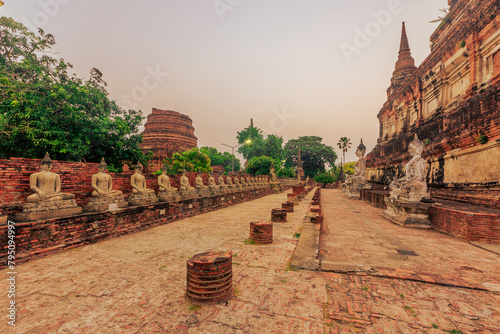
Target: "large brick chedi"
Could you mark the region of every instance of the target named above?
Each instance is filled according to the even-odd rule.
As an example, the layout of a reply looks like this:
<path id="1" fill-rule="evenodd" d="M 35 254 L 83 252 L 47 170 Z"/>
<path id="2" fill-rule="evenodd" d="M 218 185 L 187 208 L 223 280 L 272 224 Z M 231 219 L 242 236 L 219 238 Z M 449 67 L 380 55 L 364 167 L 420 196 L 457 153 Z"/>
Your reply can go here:
<path id="1" fill-rule="evenodd" d="M 367 157 L 367 179 L 373 183 L 387 184 L 404 173 L 404 164 L 411 158 L 406 151 L 415 134 L 426 144 L 422 155 L 427 161 L 428 169 L 427 180 L 433 197 L 458 200 L 476 204 L 478 197 L 489 206 L 498 206 L 499 201 L 494 201 L 500 194 L 500 107 L 500 8 L 498 0 L 449 0 L 450 12 L 431 37 L 432 51 L 419 67 L 415 67 L 406 32 L 419 27 L 403 26 L 398 58 L 387 94 L 387 100 L 378 114 L 380 132 L 377 145 Z"/>
<path id="2" fill-rule="evenodd" d="M 150 164 L 154 165 L 155 170 L 160 169 L 163 160 L 168 157 L 171 157 L 173 153 L 185 151 L 197 146 L 197 138 L 194 134 L 194 129 L 191 118 L 187 116 L 174 111 L 164 110 L 153 108 L 152 113 L 147 116 L 147 121 L 145 125 L 145 129 L 143 133 L 143 143 L 140 145 L 144 153 L 151 151 L 154 157 Z"/>

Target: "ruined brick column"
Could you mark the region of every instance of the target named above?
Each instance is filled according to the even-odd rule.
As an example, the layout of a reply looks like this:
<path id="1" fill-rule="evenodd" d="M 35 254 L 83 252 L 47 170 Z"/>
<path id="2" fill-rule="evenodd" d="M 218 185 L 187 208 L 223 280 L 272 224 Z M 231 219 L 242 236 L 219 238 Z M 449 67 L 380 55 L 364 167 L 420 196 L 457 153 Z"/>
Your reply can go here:
<path id="1" fill-rule="evenodd" d="M 287 196 L 287 201 L 289 201 L 293 202 L 294 205 L 298 205 L 298 201 L 297 196 L 293 193 L 288 193 Z"/>
<path id="2" fill-rule="evenodd" d="M 258 244 L 271 244 L 273 241 L 273 222 L 250 222 L 250 239 L 254 241 Z"/>
<path id="3" fill-rule="evenodd" d="M 187 261 L 187 290 L 186 292 L 187 298 L 193 302 L 202 303 L 219 303 L 224 302 L 230 299 L 233 293 L 232 278 L 232 252 L 216 251 L 209 251 L 209 252 L 198 254 Z"/>
<path id="4" fill-rule="evenodd" d="M 287 211 L 282 209 L 276 208 L 278 209 L 272 209 L 271 216 L 271 221 L 274 222 L 287 222 Z"/>
<path id="5" fill-rule="evenodd" d="M 294 203 L 292 201 L 288 201 L 284 203 L 282 203 L 282 209 L 287 211 L 288 212 L 294 212 Z"/>

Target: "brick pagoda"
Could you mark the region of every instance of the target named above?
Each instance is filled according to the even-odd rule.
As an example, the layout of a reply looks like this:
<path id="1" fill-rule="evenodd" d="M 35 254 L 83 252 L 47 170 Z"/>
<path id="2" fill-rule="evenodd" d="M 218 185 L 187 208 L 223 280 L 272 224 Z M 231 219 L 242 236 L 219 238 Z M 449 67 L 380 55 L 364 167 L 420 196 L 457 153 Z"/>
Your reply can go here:
<path id="1" fill-rule="evenodd" d="M 162 165 L 162 161 L 167 157 L 171 157 L 173 153 L 185 151 L 197 146 L 197 138 L 194 134 L 194 129 L 191 118 L 186 115 L 181 114 L 175 111 L 157 109 L 153 107 L 152 113 L 147 116 L 147 121 L 145 125 L 145 129 L 143 133 L 143 142 L 140 147 L 146 155 L 148 151 L 153 152 L 154 157 L 150 164 L 154 170 L 160 169 Z"/>

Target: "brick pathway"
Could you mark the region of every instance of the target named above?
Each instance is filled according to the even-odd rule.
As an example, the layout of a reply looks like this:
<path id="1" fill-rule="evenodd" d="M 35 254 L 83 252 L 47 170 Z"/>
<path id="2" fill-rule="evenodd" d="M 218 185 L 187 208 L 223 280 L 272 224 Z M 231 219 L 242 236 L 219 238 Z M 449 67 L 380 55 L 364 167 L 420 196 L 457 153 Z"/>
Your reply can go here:
<path id="1" fill-rule="evenodd" d="M 325 322 L 329 325 L 328 333 L 359 331 L 369 333 L 461 333 L 500 333 L 500 258 L 497 254 L 481 249 L 470 244 L 432 230 L 408 229 L 392 223 L 381 217 L 382 210 L 360 201 L 346 199 L 339 190 L 326 190 L 322 191 L 322 203 L 325 216 L 326 233 L 321 236 L 321 268 L 341 272 L 350 272 L 355 274 L 323 273 L 327 281 L 328 309 Z M 399 254 L 396 249 L 416 252 L 417 256 Z"/>
<path id="2" fill-rule="evenodd" d="M 323 190 L 322 195 L 327 233 L 322 236 L 322 266 L 352 270 L 351 274 L 324 272 L 294 271 L 289 265 L 310 201 L 311 192 L 289 217 L 289 222 L 274 224 L 274 244 L 261 246 L 246 244 L 250 221 L 269 220 L 271 209 L 279 207 L 286 198 L 285 194 L 274 195 L 137 233 L 87 246 L 19 265 L 17 287 L 18 317 L 15 330 L 7 326 L 5 318 L 0 323 L 0 333 L 306 333 L 440 333 L 444 330 L 467 333 L 500 333 L 500 297 L 495 290 L 498 284 L 499 256 L 433 231 L 392 230 L 395 226 L 378 217 L 382 211 L 360 201 L 344 200 L 336 190 Z M 226 305 L 198 306 L 188 303 L 184 297 L 187 258 L 211 249 L 232 251 L 235 295 Z M 393 255 L 393 246 L 415 251 L 418 257 Z M 0 274 L 0 291 L 7 291 L 5 269 Z M 0 305 L 6 305 L 6 293 L 0 293 Z M 439 278 L 448 281 L 448 285 L 431 283 Z M 365 243 L 380 248 L 364 249 Z M 447 248 L 450 252 L 441 254 Z"/>

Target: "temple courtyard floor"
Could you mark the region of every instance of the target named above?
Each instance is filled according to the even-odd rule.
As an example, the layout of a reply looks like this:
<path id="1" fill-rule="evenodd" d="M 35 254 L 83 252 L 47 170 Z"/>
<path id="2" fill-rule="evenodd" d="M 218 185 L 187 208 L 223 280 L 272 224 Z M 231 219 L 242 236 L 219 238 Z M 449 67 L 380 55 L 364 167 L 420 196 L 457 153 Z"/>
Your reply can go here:
<path id="1" fill-rule="evenodd" d="M 308 228 L 306 218 L 314 190 L 288 216 L 288 223 L 274 223 L 274 243 L 270 245 L 255 245 L 247 243 L 250 221 L 269 221 L 271 209 L 280 207 L 286 200 L 286 194 L 277 194 L 140 232 L 63 252 L 17 266 L 17 312 L 16 327 L 8 326 L 5 316 L 0 324 L 0 333 L 343 333 L 500 333 L 500 256 L 496 253 L 432 230 L 418 230 L 399 227 L 382 218 L 382 210 L 361 201 L 346 199 L 339 190 L 321 189 L 325 231 L 321 236 L 317 270 L 297 270 L 291 264 L 301 233 Z M 190 257 L 209 250 L 231 250 L 233 255 L 233 275 L 234 297 L 224 304 L 206 306 L 193 304 L 185 299 L 186 279 L 186 262 Z M 7 269 L 0 272 L 0 290 L 7 291 Z M 1 293 L 0 304 L 6 315 L 7 293 Z"/>

